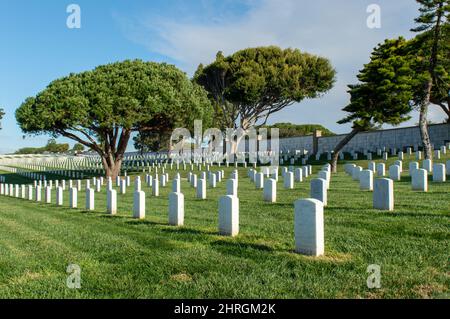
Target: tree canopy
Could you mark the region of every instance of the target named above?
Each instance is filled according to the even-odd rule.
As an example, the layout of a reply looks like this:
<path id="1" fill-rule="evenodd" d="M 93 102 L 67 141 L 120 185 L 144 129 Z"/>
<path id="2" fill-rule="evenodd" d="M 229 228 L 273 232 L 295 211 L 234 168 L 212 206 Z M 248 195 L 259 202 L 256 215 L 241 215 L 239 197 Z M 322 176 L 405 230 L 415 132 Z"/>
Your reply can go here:
<path id="1" fill-rule="evenodd" d="M 273 46 L 244 49 L 226 57 L 219 51 L 214 62 L 207 66 L 199 65 L 193 80 L 202 85 L 208 92 L 214 107 L 216 120 L 222 129 L 236 127 L 239 118 L 240 126 L 245 130 L 254 125 L 260 120 L 264 125 L 270 115 L 296 102 L 300 102 L 305 99 L 315 98 L 320 96 L 331 89 L 335 80 L 335 71 L 328 59 L 300 51 L 296 49 L 283 49 Z"/>
<path id="2" fill-rule="evenodd" d="M 68 137 L 98 153 L 101 157 L 108 176 L 115 176 L 119 173 L 124 154 L 132 133 L 138 131 L 149 131 L 158 132 L 174 126 L 189 126 L 196 119 L 208 119 L 211 112 L 211 105 L 206 93 L 202 88 L 189 80 L 185 74 L 174 66 L 163 63 L 147 62 L 138 60 L 120 62 L 99 66 L 93 70 L 67 76 L 50 83 L 47 88 L 35 96 L 27 99 L 16 111 L 16 118 L 23 132 L 30 134 L 47 134 Z"/>
<path id="3" fill-rule="evenodd" d="M 317 124 L 304 124 L 298 125 L 300 124 L 284 123 L 276 123 L 272 125 L 263 125 L 259 128 L 267 128 L 268 138 L 270 135 L 270 129 L 275 128 L 279 129 L 279 137 L 282 138 L 299 136 L 303 136 L 312 135 L 316 129 L 322 131 L 322 136 L 332 136 L 336 134 L 321 125 Z"/>
<path id="4" fill-rule="evenodd" d="M 40 154 L 48 152 L 49 153 L 63 153 L 68 151 L 69 149 L 69 144 L 65 143 L 59 143 L 54 139 L 49 139 L 45 147 L 28 147 L 22 148 L 16 151 L 15 154 Z"/>
<path id="5" fill-rule="evenodd" d="M 0 107 L 0 130 L 2 128 L 1 121 L 2 120 L 4 115 L 5 115 L 3 108 Z"/>
<path id="6" fill-rule="evenodd" d="M 386 123 L 393 125 L 397 125 L 409 119 L 409 114 L 412 110 L 413 105 L 411 102 L 414 96 L 414 90 L 420 80 L 415 77 L 415 74 L 411 67 L 412 62 L 408 54 L 409 46 L 409 42 L 401 37 L 397 39 L 387 40 L 376 47 L 372 53 L 370 62 L 366 64 L 357 77 L 360 83 L 353 85 L 349 85 L 350 103 L 342 109 L 349 114 L 338 122 L 339 124 L 348 123 L 352 123 L 353 127 L 352 132 L 339 142 L 335 147 L 331 165 L 333 171 L 336 171 L 336 166 L 339 153 L 346 144 L 358 133 Z"/>
<path id="7" fill-rule="evenodd" d="M 83 144 L 79 143 L 75 143 L 72 149 L 72 150 L 76 152 L 80 152 L 84 151 L 85 148 Z"/>
<path id="8" fill-rule="evenodd" d="M 435 94 L 441 90 L 440 73 L 443 69 L 439 52 L 448 47 L 448 37 L 445 33 L 448 29 L 449 18 L 450 14 L 450 5 L 448 0 L 416 0 L 420 6 L 419 10 L 420 14 L 415 20 L 417 27 L 410 31 L 419 32 L 417 39 L 419 47 L 424 49 L 417 51 L 423 53 L 423 64 L 426 68 L 428 72 L 427 76 L 423 77 L 422 88 L 423 86 L 422 94 L 418 95 L 419 99 L 418 104 L 420 112 L 419 123 L 420 132 L 425 155 L 425 158 L 432 159 L 431 143 L 428 131 L 427 118 L 427 114 L 429 105 L 432 100 L 433 90 Z"/>

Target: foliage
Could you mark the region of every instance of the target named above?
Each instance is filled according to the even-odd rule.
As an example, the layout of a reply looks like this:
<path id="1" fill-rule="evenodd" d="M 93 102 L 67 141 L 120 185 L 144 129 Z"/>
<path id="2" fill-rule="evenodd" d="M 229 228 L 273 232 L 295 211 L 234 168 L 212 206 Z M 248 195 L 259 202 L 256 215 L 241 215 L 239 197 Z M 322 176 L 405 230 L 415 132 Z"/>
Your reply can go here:
<path id="1" fill-rule="evenodd" d="M 270 115 L 296 102 L 300 102 L 305 99 L 315 98 L 320 96 L 332 88 L 335 76 L 335 72 L 328 59 L 303 52 L 297 49 L 283 49 L 273 46 L 244 49 L 226 57 L 220 52 L 216 55 L 216 60 L 208 66 L 199 65 L 193 80 L 202 85 L 208 92 L 215 108 L 215 118 L 218 124 L 222 129 L 235 127 L 239 117 L 242 129 L 247 129 L 261 120 L 264 125 Z"/>
<path id="2" fill-rule="evenodd" d="M 28 98 L 16 111 L 16 118 L 23 132 L 30 134 L 48 134 L 67 137 L 97 152 L 101 157 L 108 176 L 117 176 L 132 132 L 139 131 L 161 132 L 170 127 L 190 125 L 196 119 L 208 119 L 211 106 L 205 91 L 199 86 L 191 82 L 184 73 L 172 65 L 137 60 L 109 64 L 100 66 L 91 71 L 74 74 L 54 81 L 43 91 L 36 96 Z M 165 121 L 159 121 L 162 117 Z"/>
<path id="3" fill-rule="evenodd" d="M 76 152 L 80 152 L 84 151 L 85 148 L 83 144 L 79 143 L 75 143 L 72 149 L 72 150 Z"/>
<path id="4" fill-rule="evenodd" d="M 2 120 L 4 115 L 5 115 L 4 110 L 3 108 L 0 108 L 0 130 L 2 128 L 1 121 Z"/>
<path id="5" fill-rule="evenodd" d="M 276 123 L 272 125 L 263 125 L 258 128 L 266 128 L 267 130 L 268 136 L 270 136 L 270 128 L 279 128 L 279 137 L 282 138 L 288 137 L 303 136 L 312 135 L 316 129 L 322 131 L 322 136 L 332 136 L 336 134 L 321 125 L 315 124 L 301 124 L 301 125 L 289 123 Z"/>
<path id="6" fill-rule="evenodd" d="M 55 139 L 50 139 L 47 144 L 46 146 L 37 148 L 29 147 L 22 148 L 16 151 L 15 154 L 33 154 L 52 153 L 63 153 L 68 151 L 69 149 L 69 144 L 66 143 L 58 144 Z"/>
<path id="7" fill-rule="evenodd" d="M 401 37 L 393 40 L 385 40 L 384 43 L 377 46 L 372 53 L 370 62 L 364 66 L 358 75 L 360 83 L 353 85 L 349 85 L 350 104 L 342 109 L 349 114 L 337 123 L 341 123 L 353 122 L 353 127 L 362 130 L 366 130 L 376 125 L 387 123 L 397 125 L 409 119 L 409 114 L 412 109 L 411 101 L 413 98 L 413 89 L 417 84 L 418 80 L 414 78 L 414 73 L 410 67 L 410 61 L 407 54 L 408 46 L 408 41 Z"/>

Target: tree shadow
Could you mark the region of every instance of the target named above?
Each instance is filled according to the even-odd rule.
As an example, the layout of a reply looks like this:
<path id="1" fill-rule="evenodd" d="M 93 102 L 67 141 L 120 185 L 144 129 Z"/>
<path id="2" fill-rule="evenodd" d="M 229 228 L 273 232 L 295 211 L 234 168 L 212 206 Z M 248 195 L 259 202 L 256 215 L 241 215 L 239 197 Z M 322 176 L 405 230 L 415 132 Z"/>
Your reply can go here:
<path id="1" fill-rule="evenodd" d="M 243 257 L 249 259 L 256 260 L 260 260 L 261 258 L 260 254 L 263 253 L 273 252 L 274 249 L 266 245 L 259 244 L 247 243 L 237 241 L 217 240 L 210 243 L 210 246 L 217 251 L 223 254 L 236 256 L 237 257 Z"/>
<path id="2" fill-rule="evenodd" d="M 174 234 L 180 234 L 199 235 L 218 235 L 218 232 L 200 230 L 189 228 L 179 227 L 173 226 L 169 226 L 172 228 L 165 228 L 161 230 L 162 232 Z"/>

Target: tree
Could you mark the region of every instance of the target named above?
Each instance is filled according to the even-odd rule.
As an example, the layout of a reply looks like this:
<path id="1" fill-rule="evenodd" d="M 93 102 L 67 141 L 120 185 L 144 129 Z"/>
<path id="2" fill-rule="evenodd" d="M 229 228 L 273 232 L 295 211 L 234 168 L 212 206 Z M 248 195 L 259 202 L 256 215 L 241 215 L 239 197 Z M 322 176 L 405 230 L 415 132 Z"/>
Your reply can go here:
<path id="1" fill-rule="evenodd" d="M 52 153 L 60 153 L 67 152 L 69 149 L 69 144 L 66 143 L 62 144 L 58 144 L 56 140 L 54 139 L 50 139 L 47 144 L 44 148 L 44 152 L 45 151 Z"/>
<path id="2" fill-rule="evenodd" d="M 1 121 L 2 120 L 4 115 L 5 115 L 3 108 L 0 107 L 0 130 L 2 128 Z"/>
<path id="3" fill-rule="evenodd" d="M 98 153 L 101 158 L 107 176 L 115 177 L 119 174 L 125 151 L 132 133 L 136 131 L 160 131 L 163 124 L 153 120 L 159 117 L 169 118 L 172 125 L 184 125 L 189 120 L 196 117 L 202 118 L 212 110 L 206 93 L 201 87 L 191 82 L 184 73 L 174 66 L 163 63 L 146 62 L 139 60 L 127 61 L 97 67 L 91 71 L 75 74 L 53 81 L 47 88 L 36 96 L 28 98 L 16 111 L 16 118 L 22 130 L 29 134 L 48 134 L 67 137 Z"/>
<path id="4" fill-rule="evenodd" d="M 75 152 L 83 152 L 85 148 L 83 144 L 79 143 L 75 143 L 72 149 Z"/>
<path id="5" fill-rule="evenodd" d="M 335 135 L 335 134 L 323 126 L 316 124 L 303 124 L 299 125 L 290 123 L 276 123 L 272 125 L 263 125 L 258 128 L 266 128 L 267 130 L 268 137 L 270 137 L 270 129 L 275 128 L 279 129 L 279 138 L 293 137 L 298 136 L 305 136 L 313 134 L 315 130 L 319 130 L 322 132 L 322 136 L 331 136 Z"/>
<path id="6" fill-rule="evenodd" d="M 347 143 L 358 133 L 386 123 L 393 125 L 397 125 L 409 119 L 408 114 L 412 111 L 413 88 L 417 86 L 417 79 L 414 78 L 415 75 L 410 66 L 411 62 L 407 54 L 408 50 L 408 41 L 401 37 L 393 40 L 386 40 L 384 43 L 377 46 L 372 53 L 370 62 L 366 64 L 357 76 L 360 82 L 355 85 L 349 85 L 350 103 L 342 109 L 349 114 L 337 123 L 341 124 L 353 122 L 352 131 L 336 145 L 332 158 L 331 166 L 333 172 L 337 172 L 337 161 L 340 152 Z"/>
<path id="7" fill-rule="evenodd" d="M 420 110 L 419 124 L 425 158 L 430 159 L 432 158 L 431 144 L 428 131 L 427 118 L 428 108 L 430 103 L 433 90 L 433 86 L 439 86 L 439 57 L 440 46 L 445 44 L 446 39 L 444 30 L 448 27 L 444 25 L 449 23 L 450 5 L 448 0 L 416 0 L 420 5 L 420 16 L 414 20 L 419 26 L 411 30 L 412 31 L 426 34 L 420 38 L 424 44 L 429 45 L 430 49 L 426 59 L 423 62 L 426 66 L 429 75 L 422 81 L 423 89 L 423 93 L 419 100 Z"/>
<path id="8" fill-rule="evenodd" d="M 65 143 L 59 145 L 55 139 L 49 139 L 46 145 L 47 146 L 34 148 L 35 147 L 28 147 L 22 148 L 16 151 L 15 154 L 41 154 L 46 152 L 53 153 L 63 153 L 68 151 L 69 149 L 69 144 Z"/>
<path id="9" fill-rule="evenodd" d="M 261 120 L 264 125 L 270 115 L 296 102 L 300 102 L 305 99 L 318 97 L 331 89 L 335 80 L 335 72 L 328 59 L 305 53 L 297 49 L 284 49 L 274 46 L 250 48 L 239 51 L 227 57 L 223 56 L 222 52 L 218 52 L 215 61 L 207 66 L 199 65 L 193 80 L 202 85 L 208 92 L 213 104 L 215 112 L 215 118 L 219 126 L 223 129 L 236 127 L 238 119 L 243 130 L 247 130 Z"/>

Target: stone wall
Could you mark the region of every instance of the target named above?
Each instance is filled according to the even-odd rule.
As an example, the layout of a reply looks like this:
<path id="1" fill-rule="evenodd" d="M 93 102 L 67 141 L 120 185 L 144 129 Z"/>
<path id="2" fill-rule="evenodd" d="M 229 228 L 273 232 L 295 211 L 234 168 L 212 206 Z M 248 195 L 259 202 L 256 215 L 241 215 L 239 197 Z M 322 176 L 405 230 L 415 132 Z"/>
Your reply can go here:
<path id="1" fill-rule="evenodd" d="M 363 151 L 367 150 L 374 151 L 378 148 L 391 148 L 402 149 L 410 146 L 417 150 L 421 145 L 421 141 L 419 127 L 411 127 L 390 129 L 359 133 L 344 147 L 343 152 L 359 151 Z M 305 150 L 309 152 L 313 152 L 313 136 L 305 136 L 301 137 L 280 138 L 280 150 L 284 152 L 288 151 L 293 152 L 297 150 Z M 436 149 L 450 141 L 450 124 L 435 124 L 429 126 L 429 132 L 431 141 Z M 343 134 L 329 137 L 319 137 L 318 140 L 319 153 L 332 151 L 337 143 L 347 135 Z"/>

